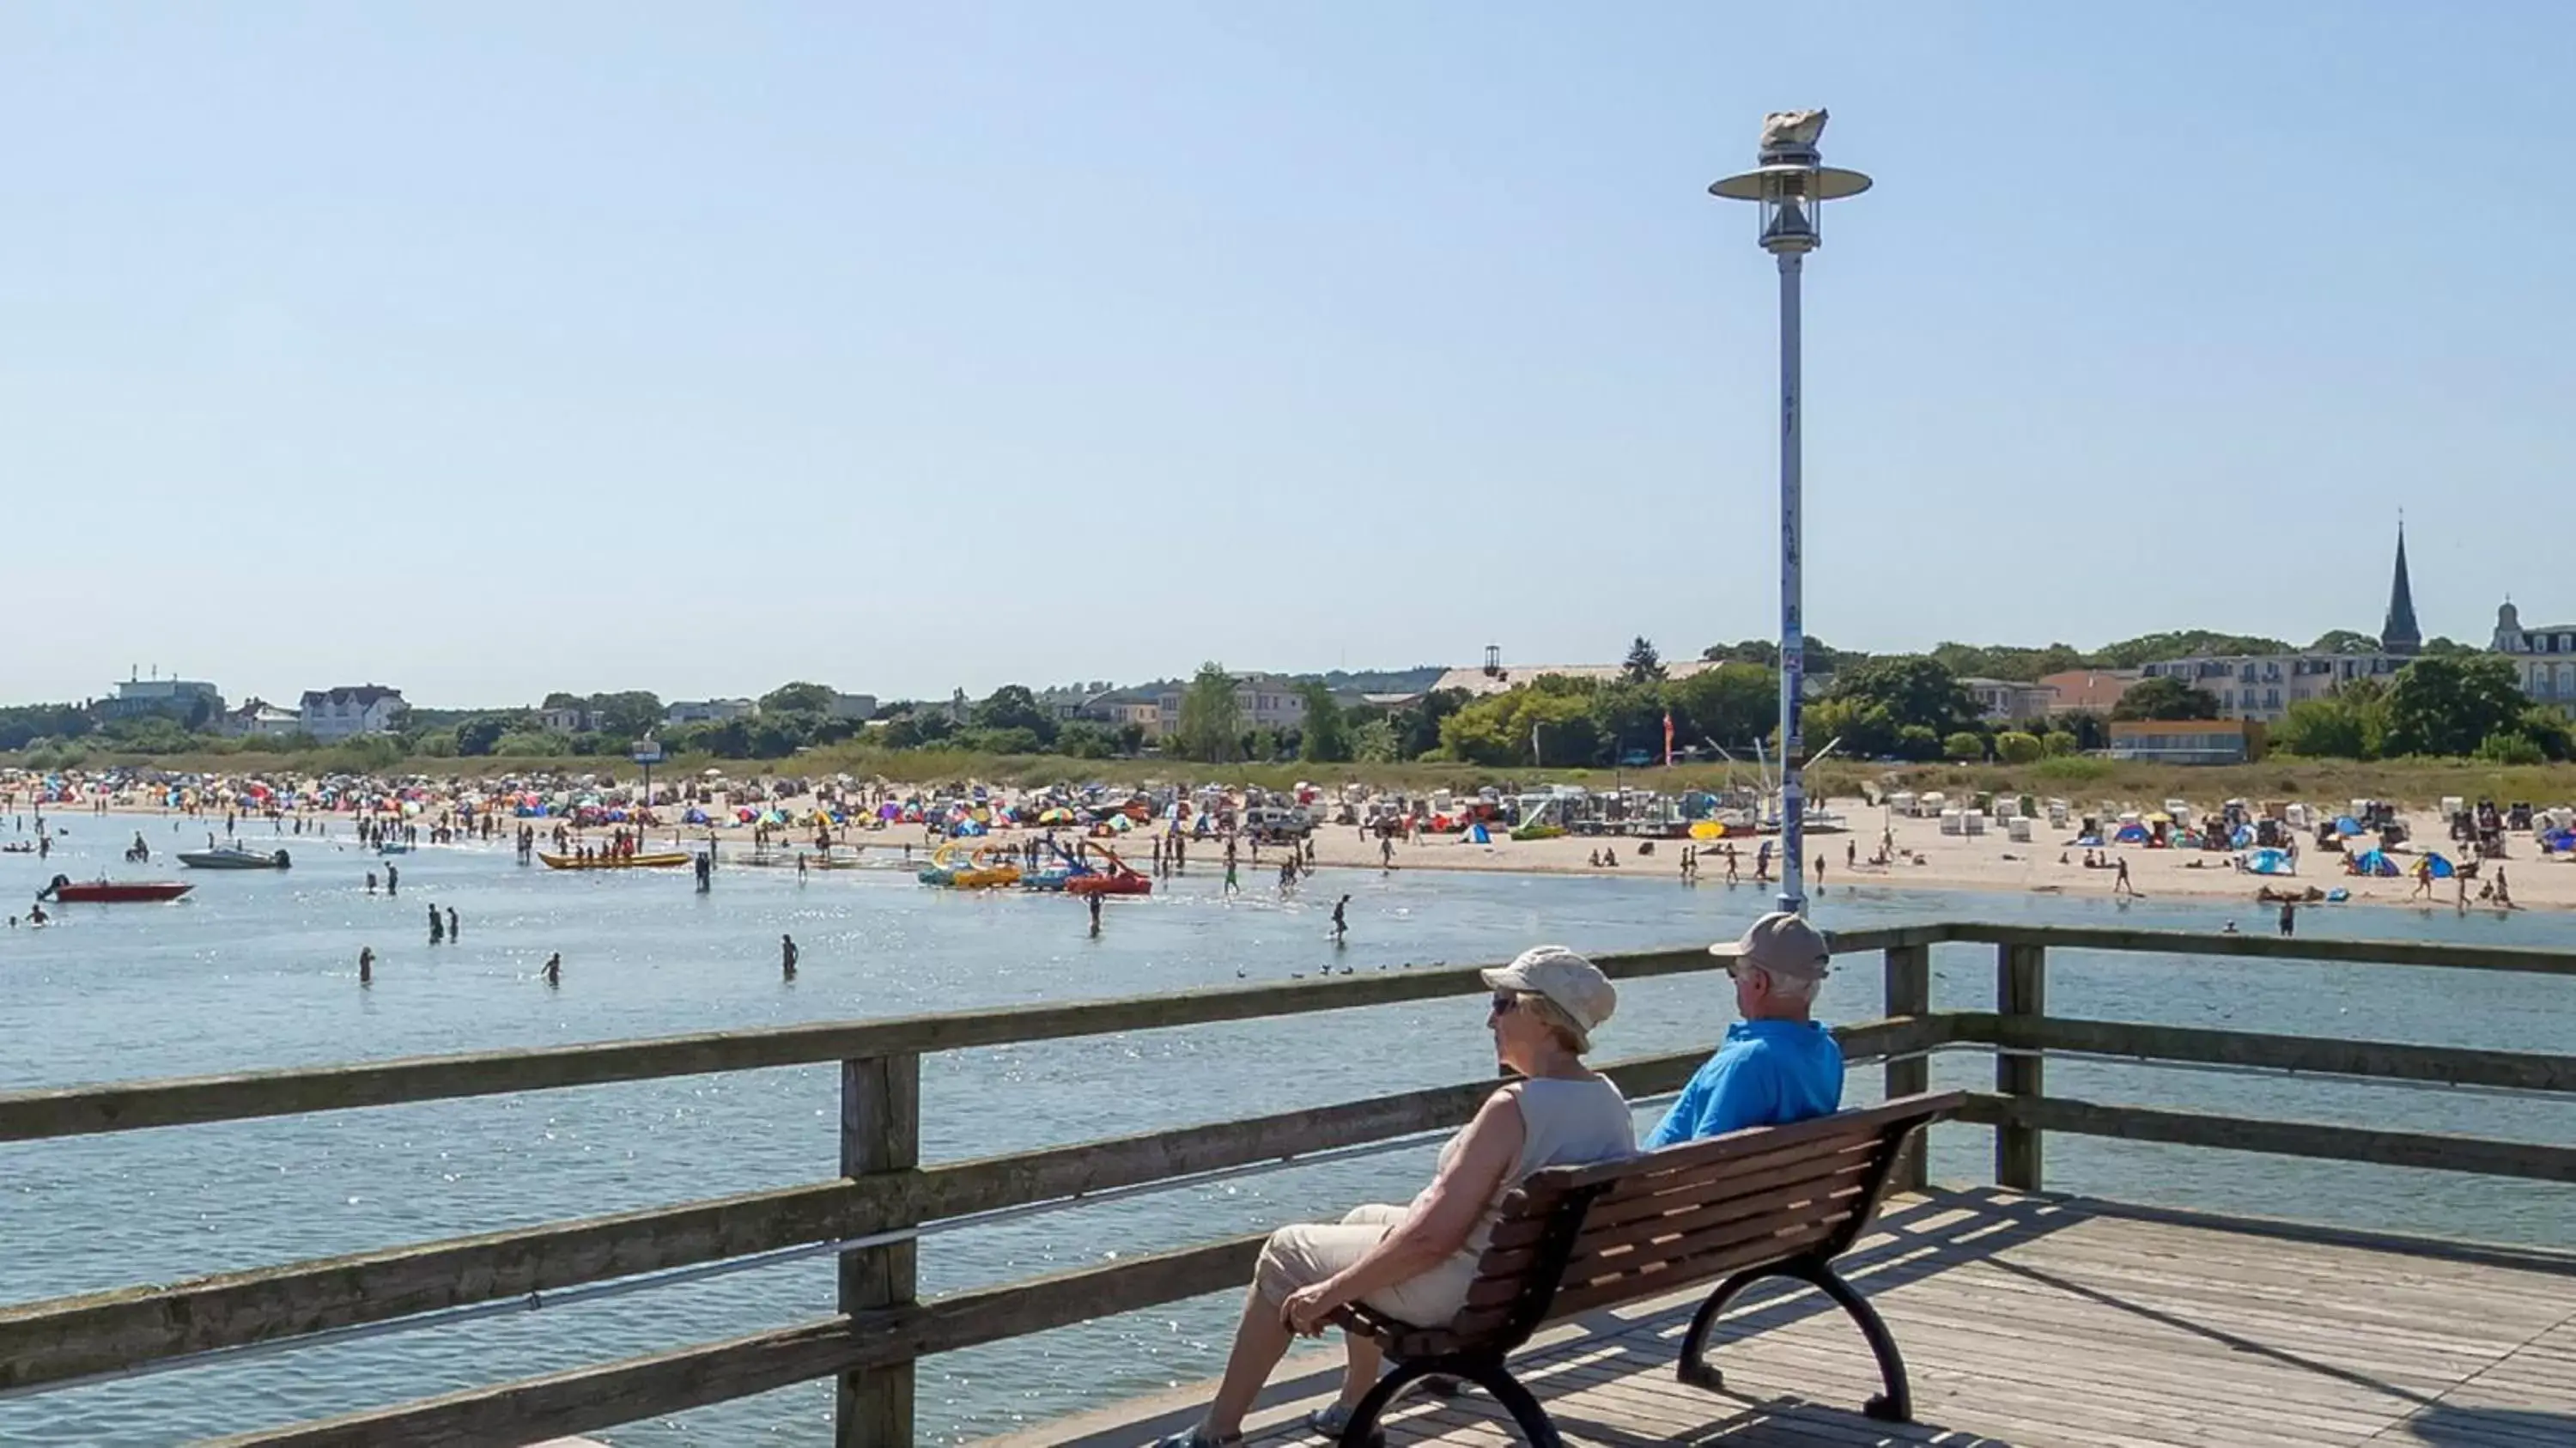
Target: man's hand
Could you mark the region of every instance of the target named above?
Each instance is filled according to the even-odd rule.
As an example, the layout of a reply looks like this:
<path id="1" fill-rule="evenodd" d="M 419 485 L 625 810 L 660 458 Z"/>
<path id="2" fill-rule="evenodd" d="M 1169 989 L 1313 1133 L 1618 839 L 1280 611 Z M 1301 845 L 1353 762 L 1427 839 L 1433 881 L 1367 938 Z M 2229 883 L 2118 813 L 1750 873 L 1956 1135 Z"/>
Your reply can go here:
<path id="1" fill-rule="evenodd" d="M 1332 1292 L 1330 1283 L 1302 1288 L 1288 1296 L 1282 1304 L 1282 1321 L 1297 1335 L 1310 1337 L 1320 1335 L 1327 1325 L 1329 1315 L 1343 1305 Z"/>

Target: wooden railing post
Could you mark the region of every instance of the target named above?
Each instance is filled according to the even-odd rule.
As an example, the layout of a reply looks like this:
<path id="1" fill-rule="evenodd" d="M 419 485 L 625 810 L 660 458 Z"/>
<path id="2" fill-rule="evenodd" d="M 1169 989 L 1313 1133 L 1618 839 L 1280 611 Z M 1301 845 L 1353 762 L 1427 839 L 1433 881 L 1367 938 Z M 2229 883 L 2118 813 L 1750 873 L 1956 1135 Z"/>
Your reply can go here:
<path id="1" fill-rule="evenodd" d="M 2006 944 L 1998 946 L 1997 1013 L 2008 1029 L 2013 1017 L 2045 1017 L 2045 946 Z M 1995 1180 L 1999 1186 L 2027 1192 L 2043 1188 L 2043 1142 L 2040 1128 L 2007 1124 L 1996 1127 Z M 2015 1054 L 1998 1047 L 1996 1059 L 1996 1090 L 2006 1096 L 2038 1097 L 2044 1093 L 2044 1063 L 2039 1053 Z"/>
<path id="2" fill-rule="evenodd" d="M 1910 944 L 1889 947 L 1884 953 L 1884 1017 L 1928 1017 L 1931 1003 L 1930 945 Z M 1885 1098 L 1891 1100 L 1929 1090 L 1929 1057 L 1917 1056 L 1910 1059 L 1890 1059 L 1883 1068 Z M 1925 1187 L 1928 1132 L 1918 1132 L 1892 1170 L 1891 1187 L 1897 1191 L 1919 1191 Z"/>
<path id="3" fill-rule="evenodd" d="M 907 1053 L 842 1062 L 841 1171 L 848 1177 L 916 1170 L 919 1156 L 919 1056 Z M 835 1448 L 877 1448 L 914 1442 L 914 1363 L 908 1361 L 841 1374 L 835 1405 Z M 915 1302 L 917 1244 L 907 1241 L 843 1252 L 839 1260 L 838 1308 L 848 1315 Z"/>

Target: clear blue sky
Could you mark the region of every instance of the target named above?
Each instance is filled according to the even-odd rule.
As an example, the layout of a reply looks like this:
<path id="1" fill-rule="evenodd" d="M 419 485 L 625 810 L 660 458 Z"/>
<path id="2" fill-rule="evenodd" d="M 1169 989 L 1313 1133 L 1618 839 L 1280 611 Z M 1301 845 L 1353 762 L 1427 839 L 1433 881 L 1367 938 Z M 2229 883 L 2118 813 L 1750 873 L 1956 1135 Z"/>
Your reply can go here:
<path id="1" fill-rule="evenodd" d="M 2576 203 L 2575 6 L 1808 4 L 1763 27 L 1743 5 L 818 5 L 439 4 L 0 8 L 0 123 L 12 138 L 0 248 L 0 451 L 12 620 L 0 700 L 100 694 L 134 662 L 216 679 L 233 697 L 377 680 L 429 705 L 524 701 L 552 688 L 751 693 L 797 675 L 888 695 L 1182 672 L 1204 659 L 1286 669 L 1472 661 L 1489 641 L 1520 662 L 1613 659 L 1640 632 L 1672 654 L 1772 630 L 1774 280 L 1747 208 L 1706 198 L 1707 181 L 1748 164 L 1764 110 L 1829 105 L 1826 156 L 1880 182 L 1833 211 L 1808 274 L 1809 628 L 1840 647 L 2100 640 L 2189 625 L 2307 636 L 2379 623 L 2395 516 L 2405 507 L 2424 629 L 2483 642 L 2506 589 L 2534 621 L 2576 617 Z"/>

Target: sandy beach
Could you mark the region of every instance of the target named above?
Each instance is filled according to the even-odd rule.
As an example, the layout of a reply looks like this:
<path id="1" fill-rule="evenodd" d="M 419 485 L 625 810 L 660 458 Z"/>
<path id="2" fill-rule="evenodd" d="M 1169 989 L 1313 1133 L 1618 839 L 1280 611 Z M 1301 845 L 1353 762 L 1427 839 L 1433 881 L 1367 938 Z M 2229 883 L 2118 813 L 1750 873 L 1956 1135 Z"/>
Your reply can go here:
<path id="1" fill-rule="evenodd" d="M 1856 799 L 1827 802 L 1857 826 L 1851 831 L 1809 835 L 1809 859 L 1823 857 L 1824 870 L 1808 880 L 1810 895 L 1857 887 L 2111 895 L 2116 869 L 2085 867 L 2071 827 L 2053 830 L 2038 820 L 2031 843 L 2009 842 L 1999 825 L 1978 836 L 1943 835 L 1935 818 L 1890 817 Z M 1497 832 L 1489 845 L 1472 844 L 1457 834 L 1424 834 L 1394 842 L 1395 869 L 1495 871 L 1620 878 L 1666 878 L 1679 884 L 1683 841 L 1657 840 L 1650 854 L 1637 853 L 1642 840 L 1569 836 L 1516 842 Z M 2126 859 L 2139 896 L 2241 901 L 2254 906 L 2259 888 L 2348 890 L 2347 904 L 2406 905 L 2417 886 L 2411 878 L 2346 876 L 2339 856 L 2303 846 L 2296 876 L 2252 876 L 2235 870 L 2233 853 L 2123 847 L 2099 851 L 2104 860 Z M 2493 909 L 2476 899 L 2478 886 L 2502 865 L 2515 903 L 2526 908 L 2576 909 L 2576 857 L 2541 858 L 2529 835 L 2508 837 L 2511 853 L 2470 884 L 2468 909 Z M 1313 834 L 1315 865 L 1321 871 L 1385 869 L 1379 838 L 1352 825 L 1326 825 Z M 910 844 L 916 860 L 939 842 L 920 825 L 898 825 L 845 835 L 875 857 Z M 2443 822 L 2427 811 L 2404 816 L 2413 842 L 2394 857 L 2405 865 L 2420 848 L 2459 858 Z M 1699 888 L 1725 889 L 1724 842 L 1702 843 Z M 1150 868 L 1154 832 L 1140 830 L 1113 841 L 1121 856 L 1140 869 Z M 1192 839 L 1185 855 L 1190 873 L 1222 870 L 1222 843 Z M 1246 888 L 1260 887 L 1260 872 L 1282 859 L 1278 845 L 1255 852 L 1243 846 L 1242 877 Z M 1740 889 L 1753 890 L 1757 839 L 1738 840 Z M 715 832 L 731 849 L 750 847 L 748 826 L 724 826 Z M 1882 829 L 1893 834 L 1893 864 L 1870 866 Z M 2455 910 L 2455 883 L 2435 881 L 2434 905 Z M 1616 854 L 1615 867 L 1591 863 L 1605 846 Z M 772 831 L 774 844 L 793 850 L 796 835 Z M 1003 832 L 991 838 L 1008 843 L 1026 839 L 1026 832 Z M 709 831 L 693 826 L 684 836 L 704 841 Z"/>
<path id="2" fill-rule="evenodd" d="M 2112 895 L 2117 871 L 2086 867 L 2072 827 L 2052 828 L 2039 819 L 2029 843 L 2010 841 L 1998 820 L 1981 835 L 1943 835 L 1937 819 L 1896 816 L 1855 799 L 1826 801 L 1855 828 L 1808 836 L 1811 897 L 1830 899 L 1836 890 L 1879 888 Z M 1394 841 L 1394 869 L 1495 871 L 1621 878 L 1664 878 L 1681 885 L 1680 860 L 1687 841 L 1574 836 L 1517 842 L 1498 832 L 1480 846 L 1457 834 L 1423 834 Z M 2242 901 L 2253 908 L 2259 888 L 2347 890 L 2349 905 L 2427 905 L 2413 879 L 2345 875 L 2341 856 L 2303 844 L 2296 876 L 2254 876 L 2237 871 L 2232 852 L 2118 847 L 2098 851 L 2104 861 L 2126 860 L 2138 896 Z M 2469 884 L 2467 909 L 2493 909 L 2476 894 L 2501 866 L 2518 907 L 2576 910 L 2576 856 L 2542 857 L 2529 834 L 2508 835 L 2509 854 Z M 942 841 L 922 825 L 837 830 L 837 848 L 857 845 L 870 866 L 922 860 Z M 1351 825 L 1325 825 L 1314 832 L 1314 865 L 1321 871 L 1386 869 L 1378 837 Z M 753 849 L 753 826 L 729 824 L 653 828 L 647 843 L 702 844 L 713 836 L 729 860 Z M 2424 849 L 2460 859 L 2443 819 L 2421 811 L 2405 815 L 2411 842 L 2393 855 L 2404 868 Z M 1139 870 L 1149 869 L 1159 824 L 1111 840 L 1120 855 Z M 1725 842 L 1702 842 L 1698 888 L 1726 889 Z M 1281 857 L 1278 845 L 1254 851 L 1244 846 L 1242 883 L 1254 889 Z M 1192 838 L 1185 855 L 1190 873 L 1222 870 L 1222 843 Z M 810 831 L 771 827 L 769 841 L 783 859 L 810 847 Z M 1759 838 L 1738 839 L 1739 889 L 1753 890 Z M 168 810 L 119 802 L 103 818 L 172 817 Z M 2456 881 L 2435 880 L 2431 906 L 2459 909 Z M 345 837 L 355 822 L 344 816 L 316 816 L 309 827 Z M 1871 866 L 1883 830 L 1892 837 L 1891 864 Z M 1031 832 L 1005 829 L 989 837 L 990 844 L 1021 844 Z M 811 797 L 771 802 L 794 814 L 812 809 Z M 267 823 L 244 820 L 244 838 L 265 839 Z M 560 821 L 535 818 L 543 849 Z M 53 816 L 59 823 L 78 827 L 82 812 Z M 594 841 L 608 831 L 596 828 L 572 833 Z M 1615 866 L 1593 862 L 1605 848 L 1615 856 Z"/>
<path id="3" fill-rule="evenodd" d="M 1979 836 L 1942 835 L 1937 819 L 1886 815 L 1855 800 L 1828 802 L 1856 825 L 1852 831 L 1809 835 L 1808 854 L 1825 862 L 1807 881 L 1810 893 L 1855 887 L 2110 895 L 2117 870 L 2085 867 L 2071 827 L 2053 830 L 2038 820 L 2030 843 L 2010 842 L 1998 826 Z M 2257 877 L 2234 870 L 2233 853 L 2123 847 L 2098 852 L 2106 859 L 2125 859 L 2139 895 L 2254 901 L 2259 888 L 2349 890 L 2350 903 L 2404 905 L 2417 886 L 2413 879 L 2345 876 L 2340 856 L 2303 847 L 2297 876 Z M 1634 853 L 1640 841 L 1572 837 L 1515 843 L 1498 835 L 1488 847 L 1464 843 L 1459 835 L 1434 835 L 1396 844 L 1397 868 L 1476 869 L 1678 879 L 1682 841 L 1656 841 L 1651 856 Z M 2485 866 L 2484 879 L 2502 864 L 2516 905 L 2576 910 L 2576 859 L 2562 855 L 2544 861 L 2526 834 L 2510 838 L 2511 855 Z M 1350 826 L 1319 829 L 1315 850 L 1319 867 L 1380 868 L 1380 845 Z M 2415 845 L 2459 858 L 2444 823 L 2428 812 L 2405 816 Z M 1701 888 L 1724 888 L 1723 842 L 1702 845 Z M 1893 833 L 1894 863 L 1882 868 L 1869 865 L 1882 829 Z M 1751 886 L 1758 840 L 1738 841 L 1741 879 Z M 2454 909 L 2454 881 L 2435 881 L 2436 904 Z M 1616 867 L 1594 866 L 1589 857 L 1607 843 L 1618 853 Z M 2475 899 L 2480 880 L 2470 882 L 2470 909 L 2488 908 Z"/>

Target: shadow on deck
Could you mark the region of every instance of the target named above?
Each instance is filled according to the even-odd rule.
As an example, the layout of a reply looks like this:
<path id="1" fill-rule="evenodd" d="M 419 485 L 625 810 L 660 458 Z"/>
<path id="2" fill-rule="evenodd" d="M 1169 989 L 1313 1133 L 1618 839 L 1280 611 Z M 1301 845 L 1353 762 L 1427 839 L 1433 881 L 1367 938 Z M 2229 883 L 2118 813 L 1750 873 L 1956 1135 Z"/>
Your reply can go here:
<path id="1" fill-rule="evenodd" d="M 1700 1295 L 1688 1292 L 1546 1332 L 1515 1360 L 1571 1445 L 1604 1448 L 1721 1444 L 1734 1448 L 1836 1448 L 1917 1442 L 1971 1448 L 2166 1448 L 2423 1444 L 2439 1448 L 2565 1448 L 2576 1443 L 2576 1257 L 1985 1190 L 1934 1193 L 1894 1203 L 1842 1267 L 1888 1317 L 1911 1367 L 1917 1423 L 1882 1425 L 1857 1410 L 1878 1384 L 1870 1356 L 1849 1321 L 1821 1296 L 1777 1283 L 1753 1290 L 1719 1325 L 1710 1359 L 1727 1374 L 1723 1393 L 1682 1386 L 1673 1375 L 1677 1347 Z M 998 1440 L 995 1448 L 1129 1448 L 1188 1425 L 1207 1394 L 1205 1388 L 1112 1407 Z M 1387 1421 L 1391 1444 L 1494 1445 L 1518 1442 L 1505 1415 L 1474 1392 L 1452 1400 L 1409 1398 Z M 1329 1402 L 1339 1376 L 1329 1359 L 1293 1361 L 1251 1422 L 1247 1443 L 1282 1448 L 1325 1442 L 1297 1426 L 1306 1410 Z"/>

